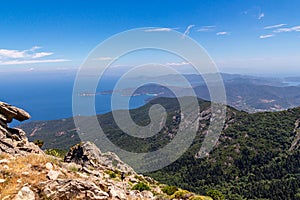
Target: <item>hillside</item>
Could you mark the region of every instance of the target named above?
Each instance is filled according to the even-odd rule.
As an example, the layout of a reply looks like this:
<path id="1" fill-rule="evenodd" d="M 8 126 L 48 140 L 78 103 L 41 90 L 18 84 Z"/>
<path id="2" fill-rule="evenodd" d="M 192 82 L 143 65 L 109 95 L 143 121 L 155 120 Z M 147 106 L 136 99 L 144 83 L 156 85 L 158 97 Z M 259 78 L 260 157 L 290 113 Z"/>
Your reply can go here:
<path id="1" fill-rule="evenodd" d="M 299 135 L 300 108 L 296 108 L 278 112 L 269 112 L 249 114 L 228 107 L 225 128 L 215 149 L 205 158 L 196 160 L 196 155 L 200 148 L 209 122 L 209 117 L 200 122 L 200 126 L 197 136 L 192 145 L 182 157 L 172 164 L 158 171 L 146 174 L 164 183 L 181 187 L 202 194 L 211 189 L 217 189 L 223 193 L 227 199 L 297 199 L 300 195 L 300 166 Z M 159 134 L 148 139 L 143 140 L 130 137 L 117 128 L 113 122 L 111 113 L 97 116 L 105 132 L 112 142 L 129 151 L 138 152 L 152 151 L 167 144 L 176 133 L 180 120 L 174 120 L 173 116 L 180 114 L 177 99 L 159 98 L 140 108 L 131 111 L 132 116 L 138 124 L 146 124 L 149 119 L 147 113 L 151 104 L 158 103 L 166 107 L 169 117 L 165 126 Z M 62 148 L 73 145 L 77 136 L 72 119 L 65 119 L 56 121 L 28 123 L 20 126 L 30 134 L 30 140 L 41 139 L 45 141 L 45 148 Z M 210 102 L 198 100 L 203 112 L 209 113 Z M 67 140 L 69 136 L 73 140 Z M 60 141 L 57 145 L 55 141 Z"/>
<path id="2" fill-rule="evenodd" d="M 115 153 L 109 152 L 101 152 L 95 144 L 90 142 L 82 142 L 73 146 L 63 158 L 59 151 L 53 150 L 48 150 L 44 152 L 36 145 L 28 140 L 24 131 L 17 128 L 11 128 L 7 125 L 14 119 L 22 121 L 30 118 L 30 115 L 25 111 L 0 101 L 0 199 L 27 200 L 40 200 L 82 199 L 91 200 L 95 199 L 129 200 L 167 200 L 171 199 L 208 200 L 213 200 L 208 196 L 201 196 L 174 186 L 170 186 L 160 183 L 149 177 L 138 174 L 128 165 L 121 161 Z"/>

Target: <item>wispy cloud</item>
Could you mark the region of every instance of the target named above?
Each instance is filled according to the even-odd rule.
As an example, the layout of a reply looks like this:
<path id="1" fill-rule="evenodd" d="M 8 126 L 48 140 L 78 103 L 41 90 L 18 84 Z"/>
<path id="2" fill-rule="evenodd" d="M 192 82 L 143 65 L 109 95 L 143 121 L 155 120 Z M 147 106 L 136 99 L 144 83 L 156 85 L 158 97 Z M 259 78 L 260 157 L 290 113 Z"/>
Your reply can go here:
<path id="1" fill-rule="evenodd" d="M 0 61 L 0 65 L 13 65 L 28 64 L 45 63 L 51 63 L 64 62 L 69 61 L 71 60 L 61 59 L 47 59 L 45 60 L 18 60 L 4 61 Z"/>
<path id="2" fill-rule="evenodd" d="M 257 19 L 260 20 L 265 17 L 265 15 L 262 11 L 260 14 L 259 12 Z"/>
<path id="3" fill-rule="evenodd" d="M 269 34 L 267 35 L 262 35 L 258 38 L 263 39 L 270 38 L 276 36 L 273 34 Z"/>
<path id="4" fill-rule="evenodd" d="M 12 50 L 4 49 L 0 49 L 0 58 L 23 58 L 25 57 L 25 53 L 24 51 Z"/>
<path id="5" fill-rule="evenodd" d="M 98 58 L 93 59 L 95 60 L 102 61 L 107 61 L 115 59 L 111 57 L 100 57 Z"/>
<path id="6" fill-rule="evenodd" d="M 146 29 L 145 32 L 168 32 L 174 30 L 171 28 L 153 28 L 149 29 Z"/>
<path id="7" fill-rule="evenodd" d="M 218 32 L 215 34 L 219 36 L 224 35 L 229 35 L 229 33 L 224 31 L 222 32 Z"/>
<path id="8" fill-rule="evenodd" d="M 35 52 L 36 50 L 41 48 L 42 47 L 35 46 L 30 49 L 26 50 L 14 50 L 4 49 L 0 49 L 0 58 L 39 58 L 51 55 L 54 53 L 50 52 Z"/>
<path id="9" fill-rule="evenodd" d="M 41 52 L 37 53 L 36 52 L 33 56 L 32 54 L 32 58 L 35 58 L 33 59 L 37 58 L 41 58 L 47 56 L 53 55 L 53 52 Z"/>
<path id="10" fill-rule="evenodd" d="M 40 60 L 40 58 L 53 55 L 55 53 L 51 52 L 36 52 L 37 50 L 43 48 L 38 46 L 33 46 L 32 48 L 24 50 L 1 49 L 0 50 L 0 65 L 10 65 L 25 64 L 42 63 L 61 62 L 69 61 L 65 59 L 48 59 Z"/>
<path id="11" fill-rule="evenodd" d="M 190 31 L 194 26 L 195 28 L 195 25 L 189 25 L 186 29 L 184 33 L 183 32 L 183 36 L 185 36 L 189 35 Z"/>
<path id="12" fill-rule="evenodd" d="M 169 62 L 164 65 L 171 66 L 186 66 L 191 64 L 188 62 Z"/>
<path id="13" fill-rule="evenodd" d="M 285 28 L 281 28 L 274 30 L 274 33 L 291 32 L 300 32 L 300 26 L 293 26 L 295 27 Z"/>
<path id="14" fill-rule="evenodd" d="M 242 14 L 247 15 L 253 16 L 252 17 L 257 19 L 260 20 L 265 17 L 265 13 L 262 12 L 260 7 L 255 7 L 251 8 L 242 12 Z"/>
<path id="15" fill-rule="evenodd" d="M 214 31 L 216 28 L 216 26 L 204 26 L 200 28 L 196 31 L 201 32 L 207 32 Z"/>
<path id="16" fill-rule="evenodd" d="M 272 29 L 279 28 L 283 26 L 286 26 L 288 24 L 275 24 L 277 25 L 265 26 L 264 29 Z"/>

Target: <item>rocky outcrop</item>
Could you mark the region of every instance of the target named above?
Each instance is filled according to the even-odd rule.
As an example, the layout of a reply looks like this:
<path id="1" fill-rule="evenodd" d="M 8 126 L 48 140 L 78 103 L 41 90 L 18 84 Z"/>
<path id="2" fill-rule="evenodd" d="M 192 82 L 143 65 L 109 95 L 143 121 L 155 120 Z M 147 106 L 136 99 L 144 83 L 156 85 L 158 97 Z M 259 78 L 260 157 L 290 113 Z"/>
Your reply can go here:
<path id="1" fill-rule="evenodd" d="M 105 169 L 115 171 L 120 171 L 126 174 L 135 174 L 134 170 L 129 166 L 120 160 L 118 156 L 114 153 L 111 152 L 103 153 L 100 150 L 94 143 L 88 142 L 80 142 L 82 143 L 76 145 L 71 148 L 67 154 L 64 159 L 64 161 L 69 163 L 72 162 L 83 166 L 88 168 L 91 167 L 99 169 Z"/>
<path id="2" fill-rule="evenodd" d="M 28 141 L 28 140 L 24 131 L 20 129 L 16 128 L 9 128 L 8 123 L 12 122 L 13 118 L 17 120 L 22 121 L 26 120 L 30 118 L 30 115 L 25 111 L 21 109 L 3 102 L 0 102 L 0 152 L 2 152 L 7 153 L 11 155 L 20 154 L 20 155 L 30 153 L 44 153 L 36 145 Z"/>
<path id="3" fill-rule="evenodd" d="M 65 199 L 107 199 L 109 198 L 109 194 L 102 189 L 101 187 L 96 185 L 93 181 L 87 180 L 83 180 L 77 179 L 79 180 L 65 179 L 60 179 L 60 180 L 44 182 L 40 184 L 43 189 L 43 194 L 50 198 L 54 200 Z"/>
<path id="4" fill-rule="evenodd" d="M 31 116 L 25 111 L 21 109 L 3 102 L 0 102 L 0 113 L 4 116 L 3 119 L 6 120 L 7 123 L 9 123 L 13 120 L 11 119 L 15 119 L 19 121 L 23 121 L 29 119 Z"/>
<path id="5" fill-rule="evenodd" d="M 294 139 L 290 146 L 289 151 L 292 151 L 296 149 L 299 149 L 300 143 L 299 145 L 300 141 L 300 119 L 297 119 L 295 123 L 295 127 L 293 132 L 295 136 L 294 135 Z"/>

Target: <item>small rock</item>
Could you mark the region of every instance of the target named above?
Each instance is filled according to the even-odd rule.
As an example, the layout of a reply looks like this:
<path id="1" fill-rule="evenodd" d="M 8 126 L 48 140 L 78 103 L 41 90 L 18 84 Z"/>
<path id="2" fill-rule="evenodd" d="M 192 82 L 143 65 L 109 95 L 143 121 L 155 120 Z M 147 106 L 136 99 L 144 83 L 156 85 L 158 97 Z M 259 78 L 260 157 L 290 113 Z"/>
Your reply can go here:
<path id="1" fill-rule="evenodd" d="M 143 199 L 152 199 L 153 197 L 153 193 L 151 191 L 147 191 L 145 190 L 140 193 Z"/>
<path id="2" fill-rule="evenodd" d="M 6 170 L 10 169 L 8 165 L 5 165 L 4 164 L 3 169 Z"/>
<path id="3" fill-rule="evenodd" d="M 10 161 L 6 159 L 2 159 L 1 161 L 0 159 L 0 164 L 8 164 L 9 162 Z"/>
<path id="4" fill-rule="evenodd" d="M 109 179 L 110 177 L 110 175 L 109 174 L 105 174 L 104 177 L 105 179 Z"/>
<path id="5" fill-rule="evenodd" d="M 57 180 L 58 176 L 62 173 L 61 172 L 53 170 L 50 170 L 47 175 L 47 178 L 51 180 Z"/>
<path id="6" fill-rule="evenodd" d="M 157 183 L 156 182 L 153 178 L 146 176 L 143 178 L 150 183 L 153 184 Z"/>
<path id="7" fill-rule="evenodd" d="M 22 172 L 22 175 L 27 176 L 29 175 L 29 172 L 25 171 L 26 172 Z"/>
<path id="8" fill-rule="evenodd" d="M 135 183 L 139 182 L 139 180 L 133 177 L 129 177 L 129 181 L 133 183 Z"/>
<path id="9" fill-rule="evenodd" d="M 22 188 L 18 193 L 15 199 L 16 200 L 35 200 L 35 197 L 34 192 L 28 187 L 26 186 Z"/>
<path id="10" fill-rule="evenodd" d="M 46 163 L 45 167 L 47 168 L 45 169 L 52 170 L 53 169 L 53 165 L 49 162 L 47 163 Z"/>
<path id="11" fill-rule="evenodd" d="M 0 183 L 4 183 L 6 180 L 4 179 L 0 179 Z"/>
<path id="12" fill-rule="evenodd" d="M 4 125 L 8 122 L 7 118 L 3 115 L 0 113 L 0 124 L 2 121 Z"/>
<path id="13" fill-rule="evenodd" d="M 124 192 L 125 191 L 117 187 L 111 186 L 113 187 L 108 188 L 110 189 L 109 194 L 110 192 L 110 196 L 113 200 L 114 199 L 126 200 L 127 198 L 126 193 Z"/>
<path id="14" fill-rule="evenodd" d="M 11 196 L 10 198 L 11 195 L 8 195 L 3 198 L 1 199 L 4 200 L 11 199 Z"/>

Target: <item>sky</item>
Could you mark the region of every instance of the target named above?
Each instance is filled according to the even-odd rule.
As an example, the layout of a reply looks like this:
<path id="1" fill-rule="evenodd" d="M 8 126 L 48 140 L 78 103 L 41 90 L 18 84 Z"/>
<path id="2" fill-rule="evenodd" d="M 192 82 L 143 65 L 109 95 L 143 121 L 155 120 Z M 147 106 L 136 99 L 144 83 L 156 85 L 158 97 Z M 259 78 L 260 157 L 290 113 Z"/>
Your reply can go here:
<path id="1" fill-rule="evenodd" d="M 118 1 L 100 0 L 79 1 L 73 0 L 48 0 L 42 1 L 38 0 L 0 1 L 0 72 L 13 71 L 22 71 L 49 70 L 53 71 L 77 69 L 93 49 L 100 43 L 114 35 L 127 30 L 144 27 L 158 27 L 153 31 L 167 31 L 174 30 L 190 37 L 202 45 L 214 61 L 221 72 L 252 74 L 275 74 L 300 75 L 300 0 L 275 0 L 271 1 L 253 0 L 192 0 L 188 1 L 164 0 L 139 1 L 135 0 Z M 177 60 L 170 56 L 170 60 L 164 59 L 162 64 L 170 63 L 179 68 L 187 64 L 182 61 Z M 132 56 L 132 61 L 125 59 L 123 64 L 131 65 L 136 58 Z"/>

